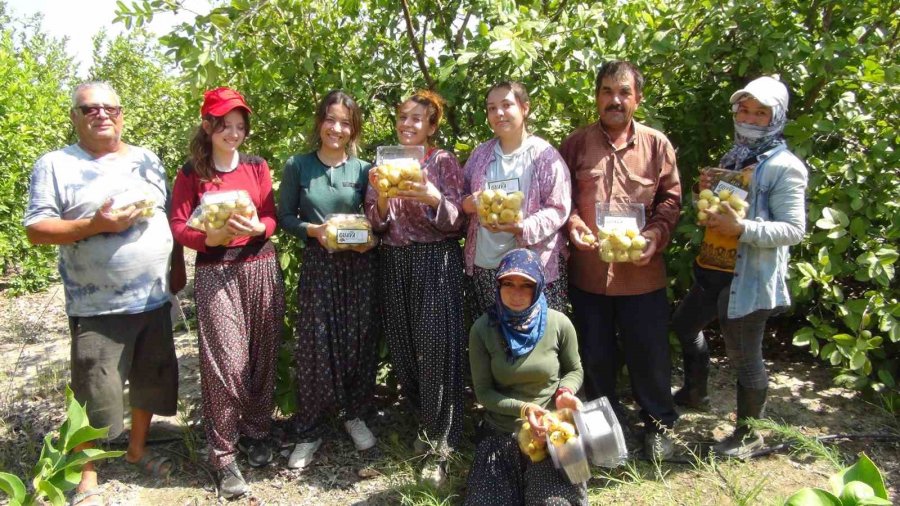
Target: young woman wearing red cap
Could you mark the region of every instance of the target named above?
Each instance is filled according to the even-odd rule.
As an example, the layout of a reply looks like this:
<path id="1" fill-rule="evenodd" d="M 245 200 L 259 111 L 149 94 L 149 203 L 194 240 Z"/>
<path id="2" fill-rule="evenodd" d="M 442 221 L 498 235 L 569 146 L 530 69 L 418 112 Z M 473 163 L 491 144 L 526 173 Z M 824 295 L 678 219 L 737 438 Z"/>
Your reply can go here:
<path id="1" fill-rule="evenodd" d="M 235 462 L 237 448 L 245 451 L 251 466 L 261 466 L 273 461 L 273 452 L 267 441 L 271 423 L 276 358 L 284 312 L 284 287 L 274 245 L 269 239 L 276 229 L 275 207 L 269 168 L 265 159 L 237 152 L 250 130 L 249 115 L 251 111 L 240 94 L 227 87 L 206 92 L 201 110 L 202 121 L 191 143 L 191 158 L 177 174 L 173 192 L 170 226 L 177 242 L 197 251 L 194 289 L 198 313 L 202 403 L 210 461 L 217 471 L 221 496 L 228 498 L 244 494 L 249 489 Z M 187 225 L 206 192 L 242 190 L 248 194 L 256 211 L 248 217 L 233 212 L 223 226 L 202 231 Z"/>
<path id="2" fill-rule="evenodd" d="M 279 196 L 278 216 L 282 229 L 305 242 L 297 289 L 298 309 L 296 359 L 299 408 L 294 420 L 299 439 L 288 461 L 289 468 L 303 468 L 311 462 L 322 441 L 324 419 L 332 412 L 339 417 L 359 452 L 376 445 L 375 437 L 361 418 L 370 403 L 375 382 L 377 329 L 375 282 L 377 278 L 377 261 L 369 246 L 354 247 L 355 251 L 330 252 L 326 249 L 325 220 L 329 214 L 360 214 L 368 185 L 367 174 L 372 165 L 354 156 L 362 127 L 360 108 L 351 96 L 336 89 L 326 95 L 317 106 L 312 137 L 315 141 L 315 151 L 290 157 L 284 167 Z"/>

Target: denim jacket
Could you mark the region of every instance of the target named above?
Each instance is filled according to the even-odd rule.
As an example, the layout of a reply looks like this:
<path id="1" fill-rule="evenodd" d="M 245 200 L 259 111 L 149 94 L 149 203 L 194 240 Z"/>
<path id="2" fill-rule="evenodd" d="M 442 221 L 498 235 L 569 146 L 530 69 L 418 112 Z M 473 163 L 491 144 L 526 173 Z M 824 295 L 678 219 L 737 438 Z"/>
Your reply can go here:
<path id="1" fill-rule="evenodd" d="M 745 316 L 757 310 L 783 308 L 790 305 L 790 296 L 786 280 L 789 256 L 789 246 L 798 244 L 804 236 L 806 223 L 805 208 L 805 191 L 807 184 L 807 169 L 802 161 L 781 145 L 760 155 L 748 197 L 749 207 L 747 219 L 743 220 L 744 230 L 739 240 L 734 276 L 731 283 L 727 318 L 733 319 Z"/>

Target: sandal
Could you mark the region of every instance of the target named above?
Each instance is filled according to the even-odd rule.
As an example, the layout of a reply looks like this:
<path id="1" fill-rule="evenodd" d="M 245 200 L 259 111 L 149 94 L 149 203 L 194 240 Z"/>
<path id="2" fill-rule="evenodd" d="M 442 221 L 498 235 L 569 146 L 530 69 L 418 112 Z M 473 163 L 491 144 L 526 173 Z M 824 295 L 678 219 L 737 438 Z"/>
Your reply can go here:
<path id="1" fill-rule="evenodd" d="M 147 476 L 159 479 L 167 479 L 173 473 L 175 466 L 174 461 L 169 457 L 158 453 L 152 450 L 147 449 L 142 457 L 137 462 L 130 462 L 126 460 L 130 465 L 135 467 L 143 474 Z"/>
<path id="2" fill-rule="evenodd" d="M 97 497 L 100 502 L 98 503 L 95 502 L 91 504 L 98 504 L 102 506 L 106 504 L 102 497 L 102 492 L 98 486 L 85 491 L 76 493 L 70 498 L 69 502 L 69 506 L 77 506 L 81 503 L 92 497 Z"/>

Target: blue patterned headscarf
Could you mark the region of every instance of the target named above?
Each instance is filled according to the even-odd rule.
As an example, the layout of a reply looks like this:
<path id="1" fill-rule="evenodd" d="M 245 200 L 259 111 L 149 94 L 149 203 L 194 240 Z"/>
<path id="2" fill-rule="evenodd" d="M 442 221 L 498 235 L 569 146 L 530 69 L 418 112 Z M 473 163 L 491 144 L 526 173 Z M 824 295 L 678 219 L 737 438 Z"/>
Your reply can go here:
<path id="1" fill-rule="evenodd" d="M 507 357 L 511 363 L 519 357 L 532 351 L 543 335 L 546 327 L 548 307 L 546 298 L 543 292 L 545 285 L 544 272 L 539 256 L 529 249 L 514 249 L 505 255 L 501 261 L 495 277 L 497 284 L 495 295 L 495 306 L 488 311 L 491 320 L 498 323 L 502 335 L 506 343 Z M 503 305 L 500 293 L 500 282 L 503 277 L 514 274 L 520 275 L 532 280 L 536 283 L 532 305 L 520 312 L 516 312 Z"/>

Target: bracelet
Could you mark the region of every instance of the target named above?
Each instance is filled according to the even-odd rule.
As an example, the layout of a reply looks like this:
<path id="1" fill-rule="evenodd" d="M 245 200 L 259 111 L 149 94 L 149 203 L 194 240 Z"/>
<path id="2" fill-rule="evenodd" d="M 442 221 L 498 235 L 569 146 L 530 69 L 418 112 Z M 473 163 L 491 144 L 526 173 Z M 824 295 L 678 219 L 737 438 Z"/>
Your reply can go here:
<path id="1" fill-rule="evenodd" d="M 525 420 L 527 420 L 527 409 L 533 406 L 533 404 L 525 402 L 522 406 L 520 410 L 520 419 Z"/>
<path id="2" fill-rule="evenodd" d="M 568 387 L 563 386 L 558 388 L 555 394 L 556 399 L 557 398 L 563 393 L 568 393 L 574 396 L 574 392 Z"/>

